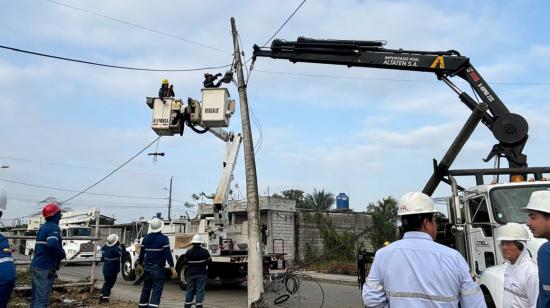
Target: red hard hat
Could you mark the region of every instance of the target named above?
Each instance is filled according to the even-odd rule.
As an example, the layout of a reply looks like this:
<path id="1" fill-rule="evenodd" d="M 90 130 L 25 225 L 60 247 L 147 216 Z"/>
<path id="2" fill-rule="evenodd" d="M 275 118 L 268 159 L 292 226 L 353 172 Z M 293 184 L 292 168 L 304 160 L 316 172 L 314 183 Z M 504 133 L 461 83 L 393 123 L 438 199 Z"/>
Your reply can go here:
<path id="1" fill-rule="evenodd" d="M 45 218 L 48 218 L 53 216 L 61 211 L 60 207 L 57 204 L 53 203 L 49 203 L 43 208 L 42 213 Z"/>

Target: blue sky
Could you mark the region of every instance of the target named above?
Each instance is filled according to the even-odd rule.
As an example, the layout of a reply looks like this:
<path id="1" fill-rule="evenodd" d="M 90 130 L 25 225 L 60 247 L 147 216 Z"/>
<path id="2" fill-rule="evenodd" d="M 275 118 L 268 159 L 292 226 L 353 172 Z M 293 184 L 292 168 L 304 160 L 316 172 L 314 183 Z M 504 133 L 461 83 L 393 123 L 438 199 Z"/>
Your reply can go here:
<path id="1" fill-rule="evenodd" d="M 431 158 L 440 159 L 468 116 L 468 111 L 452 91 L 430 74 L 308 64 L 261 58 L 256 63 L 248 85 L 250 105 L 261 126 L 261 145 L 256 153 L 260 195 L 295 188 L 310 192 L 315 188 L 349 195 L 351 208 L 362 211 L 368 203 L 389 195 L 397 197 L 409 191 L 421 190 L 431 173 Z M 11 167 L 0 171 L 0 179 L 73 190 L 83 189 L 126 160 L 155 138 L 150 126 L 151 115 L 144 98 L 156 94 L 161 79 L 168 78 L 174 85 L 177 96 L 199 98 L 203 73 L 155 73 L 117 70 L 64 62 L 0 50 L 0 163 Z M 548 165 L 547 150 L 550 108 L 550 38 L 547 33 L 550 4 L 545 1 L 314 1 L 309 0 L 276 37 L 291 40 L 302 37 L 366 40 L 386 40 L 389 48 L 425 50 L 458 50 L 469 58 L 511 111 L 523 115 L 530 123 L 530 138 L 525 150 L 531 166 Z M 230 64 L 232 46 L 229 18 L 235 15 L 246 58 L 251 55 L 253 43 L 263 44 L 301 1 L 58 1 L 63 3 L 120 19 L 214 47 L 222 51 L 207 48 L 41 0 L 1 1 L 0 44 L 51 54 L 119 65 L 159 68 L 189 68 Z M 158 149 L 167 154 L 155 163 L 144 154 L 90 192 L 155 198 L 123 198 L 86 194 L 70 202 L 73 208 L 97 206 L 105 213 L 127 221 L 166 210 L 167 187 L 170 176 L 174 176 L 175 214 L 195 211 L 182 206 L 194 192 L 214 193 L 220 175 L 224 144 L 211 135 L 197 135 L 188 130 L 183 137 L 162 138 Z M 70 192 L 1 182 L 7 191 L 10 203 L 5 218 L 22 216 L 38 209 L 37 202 L 51 195 L 61 199 L 72 196 Z M 482 162 L 495 141 L 485 126 L 480 125 L 453 166 L 459 168 L 492 166 Z M 244 161 L 241 154 L 234 174 L 242 197 L 245 193 Z M 277 74 L 284 73 L 337 76 L 350 78 L 324 78 Z M 240 116 L 237 112 L 229 128 L 240 132 Z M 435 194 L 440 197 L 449 193 L 448 187 L 441 186 Z M 260 130 L 254 126 L 255 143 L 259 146 Z M 229 86 L 231 96 L 238 97 L 235 86 Z M 465 91 L 467 85 L 456 80 Z"/>

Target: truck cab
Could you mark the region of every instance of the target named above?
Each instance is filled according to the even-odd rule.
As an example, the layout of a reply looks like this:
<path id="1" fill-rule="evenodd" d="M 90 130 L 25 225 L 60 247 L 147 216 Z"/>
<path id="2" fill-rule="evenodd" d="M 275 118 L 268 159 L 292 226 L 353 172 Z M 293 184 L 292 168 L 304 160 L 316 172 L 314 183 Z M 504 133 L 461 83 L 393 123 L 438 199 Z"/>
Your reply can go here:
<path id="1" fill-rule="evenodd" d="M 550 190 L 550 181 L 532 181 L 530 182 L 515 182 L 478 185 L 460 192 L 457 196 L 458 203 L 448 202 L 448 209 L 449 217 L 439 236 L 438 241 L 442 243 L 449 243 L 463 255 L 469 264 L 471 272 L 475 277 L 484 293 L 489 306 L 502 307 L 502 302 L 505 264 L 495 236 L 495 228 L 510 222 L 520 223 L 526 225 L 527 221 L 527 213 L 522 210 L 527 204 L 532 192 L 540 190 Z M 547 240 L 537 239 L 531 236 L 527 248 L 535 263 L 539 247 Z M 450 234 L 444 230 L 451 230 Z M 455 239 L 449 241 L 450 236 Z"/>

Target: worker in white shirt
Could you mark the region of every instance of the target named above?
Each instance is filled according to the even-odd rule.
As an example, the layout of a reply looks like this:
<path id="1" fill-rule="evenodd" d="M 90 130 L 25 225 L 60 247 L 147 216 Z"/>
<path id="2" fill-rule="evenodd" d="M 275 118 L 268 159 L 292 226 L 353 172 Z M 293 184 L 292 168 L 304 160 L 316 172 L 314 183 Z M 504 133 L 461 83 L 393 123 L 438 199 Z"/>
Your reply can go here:
<path id="1" fill-rule="evenodd" d="M 527 242 L 529 239 L 529 234 L 525 226 L 517 223 L 509 223 L 496 229 L 497 239 L 504 259 L 506 263 L 506 268 L 504 278 L 503 308 L 513 308 L 518 307 L 527 308 L 536 307 L 538 295 L 538 268 L 534 261 L 533 261 L 527 248 Z"/>
<path id="2" fill-rule="evenodd" d="M 470 275 L 468 266 L 463 257 L 457 251 L 434 242 L 437 232 L 437 226 L 435 220 L 436 209 L 430 197 L 419 192 L 405 194 L 400 201 L 398 211 L 398 217 L 405 232 L 403 239 L 396 241 L 377 251 L 370 272 L 361 292 L 365 307 L 389 307 L 393 308 L 438 307 L 445 308 L 458 307 L 459 302 L 462 308 L 471 308 L 486 307 L 482 292 Z"/>

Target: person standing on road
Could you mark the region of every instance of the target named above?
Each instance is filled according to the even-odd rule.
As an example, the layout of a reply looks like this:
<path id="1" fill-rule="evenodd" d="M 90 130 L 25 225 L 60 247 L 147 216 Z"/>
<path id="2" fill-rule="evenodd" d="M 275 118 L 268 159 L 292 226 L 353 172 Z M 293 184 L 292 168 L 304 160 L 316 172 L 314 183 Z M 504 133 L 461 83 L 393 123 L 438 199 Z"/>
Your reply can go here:
<path id="1" fill-rule="evenodd" d="M 41 226 L 38 231 L 34 251 L 34 256 L 31 263 L 32 287 L 32 302 L 30 308 L 43 308 L 48 306 L 50 296 L 53 286 L 54 280 L 58 277 L 56 273 L 60 266 L 61 260 L 65 259 L 66 255 L 62 245 L 62 240 L 59 226 L 59 222 L 61 218 L 61 208 L 55 203 L 49 203 L 42 210 L 43 217 L 46 219 L 46 223 Z"/>
<path id="2" fill-rule="evenodd" d="M 167 236 L 161 233 L 161 231 L 164 225 L 163 221 L 157 218 L 154 218 L 150 221 L 148 234 L 144 238 L 141 245 L 138 262 L 138 266 L 143 268 L 143 277 L 144 281 L 139 303 L 139 307 L 159 307 L 161 297 L 165 280 L 165 273 L 164 269 L 167 261 L 170 266 L 173 279 L 177 276 L 175 271 L 173 258 L 171 253 L 169 240 Z"/>
<path id="3" fill-rule="evenodd" d="M 15 266 L 13 262 L 12 251 L 8 239 L 1 234 L 0 235 L 0 308 L 6 308 L 11 296 L 13 289 L 15 286 L 16 277 L 16 273 Z M 6 193 L 4 189 L 0 187 L 0 219 L 3 213 L 6 209 L 7 201 Z"/>
<path id="4" fill-rule="evenodd" d="M 532 308 L 536 307 L 538 292 L 538 271 L 537 266 L 531 258 L 529 251 L 527 249 L 527 242 L 529 239 L 529 234 L 525 226 L 517 223 L 509 223 L 496 229 L 497 236 L 496 240 L 499 244 L 501 251 L 506 263 L 506 268 L 504 276 L 504 285 L 503 308 L 512 308 L 517 307 Z"/>
<path id="5" fill-rule="evenodd" d="M 186 286 L 186 296 L 184 308 L 191 308 L 194 296 L 196 298 L 196 302 L 195 306 L 198 308 L 203 307 L 203 302 L 205 293 L 205 289 L 207 277 L 208 264 L 212 261 L 208 250 L 201 247 L 202 241 L 199 234 L 195 234 L 193 237 L 191 242 L 193 247 L 185 252 L 185 259 L 188 267 L 187 271 Z"/>
<path id="6" fill-rule="evenodd" d="M 377 251 L 370 271 L 367 280 L 363 286 L 362 294 L 363 302 L 367 307 L 389 307 L 393 308 L 430 307 L 458 307 L 460 302 L 461 307 L 468 308 L 486 307 L 482 292 L 470 275 L 468 265 L 458 251 L 434 242 L 437 234 L 437 226 L 435 220 L 436 209 L 430 197 L 420 192 L 406 193 L 400 201 L 398 212 L 402 227 L 405 232 L 403 239 L 396 241 L 382 248 Z"/>
<path id="7" fill-rule="evenodd" d="M 102 268 L 104 279 L 104 283 L 101 289 L 100 296 L 100 303 L 104 303 L 109 302 L 111 291 L 116 281 L 118 274 L 120 271 L 120 266 L 121 257 L 125 255 L 125 249 L 121 246 L 119 242 L 119 238 L 117 234 L 111 234 L 107 237 L 106 244 L 102 248 L 102 256 L 101 258 L 104 263 Z"/>
<path id="8" fill-rule="evenodd" d="M 535 238 L 544 238 L 550 241 L 550 191 L 534 191 L 531 195 L 528 203 L 524 210 L 528 212 L 528 226 L 532 232 Z M 537 255 L 539 286 L 539 293 L 536 307 L 541 308 L 545 308 L 550 307 L 550 242 L 545 242 L 539 249 Z"/>

